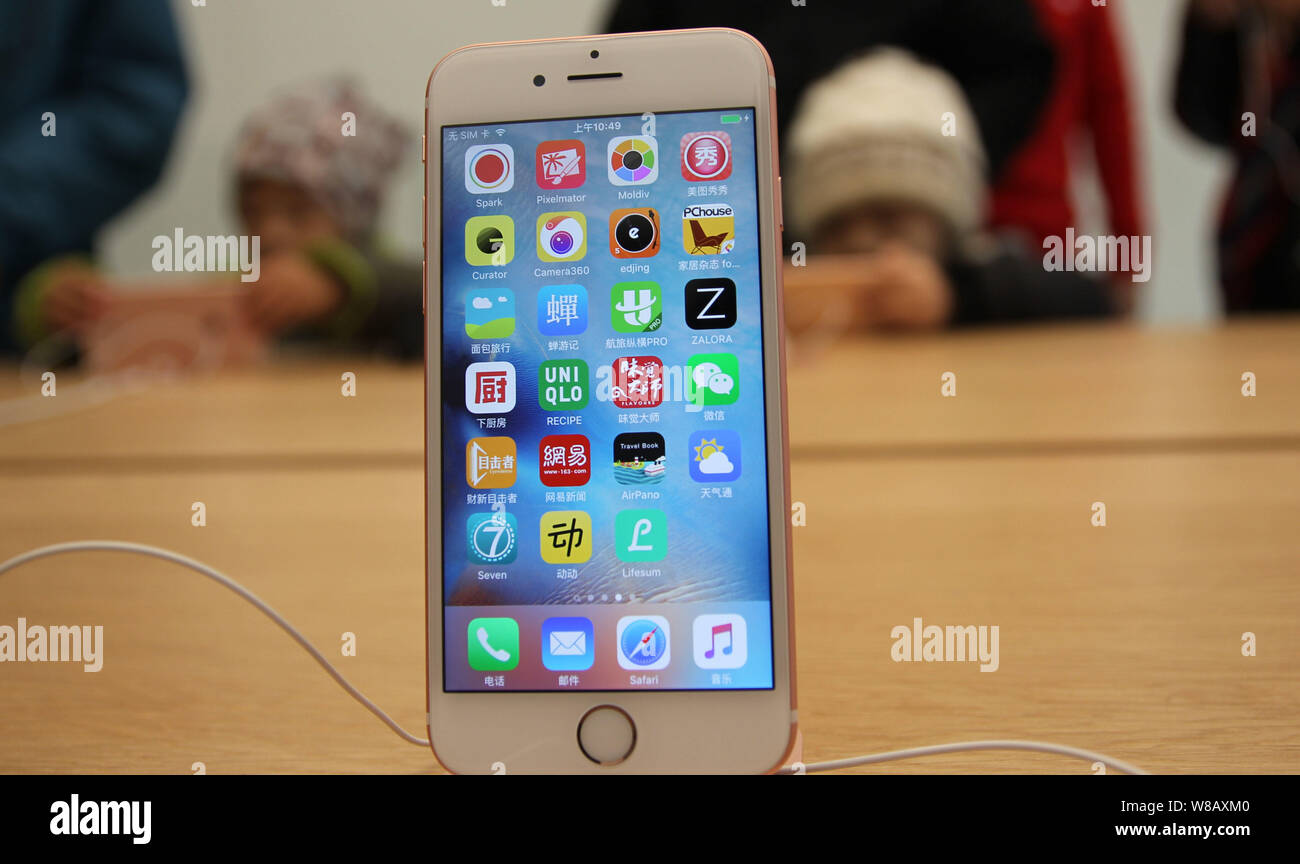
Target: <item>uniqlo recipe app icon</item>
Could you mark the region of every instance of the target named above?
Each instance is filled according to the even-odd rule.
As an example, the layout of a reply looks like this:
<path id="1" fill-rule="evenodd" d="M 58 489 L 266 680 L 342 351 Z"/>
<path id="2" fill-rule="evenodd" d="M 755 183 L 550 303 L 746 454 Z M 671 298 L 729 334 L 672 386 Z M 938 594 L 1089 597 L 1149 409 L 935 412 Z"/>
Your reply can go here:
<path id="1" fill-rule="evenodd" d="M 536 149 L 536 179 L 538 186 L 544 189 L 568 189 L 580 187 L 585 182 L 586 172 L 586 154 L 583 142 L 576 139 L 567 139 L 542 142 Z"/>
<path id="2" fill-rule="evenodd" d="M 503 361 L 473 362 L 467 367 L 465 377 L 465 397 L 467 410 L 475 414 L 499 414 L 514 410 L 516 398 L 516 369 L 511 363 Z"/>
<path id="3" fill-rule="evenodd" d="M 612 365 L 612 380 L 611 399 L 617 407 L 628 409 L 657 407 L 663 402 L 663 362 L 655 356 L 632 356 L 616 358 Z"/>
<path id="4" fill-rule="evenodd" d="M 681 168 L 684 179 L 693 182 L 713 182 L 729 178 L 732 169 L 731 148 L 731 139 L 727 133 L 718 131 L 688 133 L 681 138 Z"/>
<path id="5" fill-rule="evenodd" d="M 539 441 L 539 469 L 541 482 L 547 486 L 556 487 L 585 485 L 591 478 L 591 462 L 590 441 L 585 435 L 577 434 L 546 435 Z"/>

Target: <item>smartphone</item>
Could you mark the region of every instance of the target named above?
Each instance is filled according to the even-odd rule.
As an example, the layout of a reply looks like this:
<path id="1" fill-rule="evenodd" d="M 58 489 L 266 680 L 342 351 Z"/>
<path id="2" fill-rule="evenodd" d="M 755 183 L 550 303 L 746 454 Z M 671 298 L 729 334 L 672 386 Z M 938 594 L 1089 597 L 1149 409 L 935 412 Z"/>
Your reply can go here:
<path id="1" fill-rule="evenodd" d="M 426 452 L 428 728 L 436 759 L 454 772 L 761 772 L 779 769 L 795 745 L 797 724 L 791 578 L 790 508 L 781 309 L 780 210 L 773 69 L 761 44 L 736 30 L 701 29 L 468 46 L 445 56 L 428 79 L 425 127 Z"/>

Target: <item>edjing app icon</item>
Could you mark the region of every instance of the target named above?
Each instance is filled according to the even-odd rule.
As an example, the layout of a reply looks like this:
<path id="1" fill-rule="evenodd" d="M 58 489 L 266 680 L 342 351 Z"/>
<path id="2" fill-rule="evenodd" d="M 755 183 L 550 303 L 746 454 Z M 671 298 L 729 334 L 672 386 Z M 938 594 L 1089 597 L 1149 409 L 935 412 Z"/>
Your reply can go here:
<path id="1" fill-rule="evenodd" d="M 515 247 L 515 235 L 513 219 L 503 214 L 472 216 L 466 223 L 465 234 L 465 254 L 467 262 L 474 266 L 503 266 L 513 260 Z"/>

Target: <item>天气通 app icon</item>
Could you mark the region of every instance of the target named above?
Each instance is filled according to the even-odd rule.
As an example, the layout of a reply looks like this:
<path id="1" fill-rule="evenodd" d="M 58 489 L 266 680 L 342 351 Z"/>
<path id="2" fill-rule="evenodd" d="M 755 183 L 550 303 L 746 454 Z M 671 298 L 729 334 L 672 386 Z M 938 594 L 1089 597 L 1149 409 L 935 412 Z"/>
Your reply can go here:
<path id="1" fill-rule="evenodd" d="M 742 464 L 740 435 L 734 431 L 722 429 L 709 429 L 694 432 L 688 440 L 688 462 L 692 479 L 706 483 L 723 483 L 735 481 L 741 476 Z"/>

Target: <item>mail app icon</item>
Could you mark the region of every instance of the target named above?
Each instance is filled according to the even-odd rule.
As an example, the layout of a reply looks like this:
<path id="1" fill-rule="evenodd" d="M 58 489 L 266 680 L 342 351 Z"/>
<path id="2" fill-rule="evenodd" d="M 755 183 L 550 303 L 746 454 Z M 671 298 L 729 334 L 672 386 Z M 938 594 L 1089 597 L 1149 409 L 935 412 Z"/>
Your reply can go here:
<path id="1" fill-rule="evenodd" d="M 545 619 L 542 630 L 542 653 L 543 665 L 549 670 L 570 672 L 590 669 L 594 663 L 595 653 L 593 624 L 590 619 L 579 617 L 559 617 Z"/>

